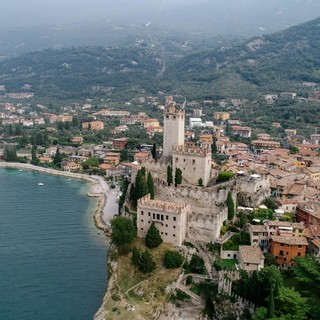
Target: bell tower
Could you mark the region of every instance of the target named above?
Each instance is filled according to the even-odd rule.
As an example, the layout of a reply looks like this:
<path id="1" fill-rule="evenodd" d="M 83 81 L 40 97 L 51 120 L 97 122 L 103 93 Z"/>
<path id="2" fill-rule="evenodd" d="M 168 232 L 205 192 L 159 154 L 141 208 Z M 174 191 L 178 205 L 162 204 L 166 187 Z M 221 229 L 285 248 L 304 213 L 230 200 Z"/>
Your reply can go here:
<path id="1" fill-rule="evenodd" d="M 184 135 L 185 113 L 184 109 L 177 108 L 174 102 L 170 101 L 170 105 L 167 105 L 164 111 L 164 125 L 163 148 L 163 156 L 167 157 L 172 155 L 172 148 L 175 146 L 184 145 Z"/>

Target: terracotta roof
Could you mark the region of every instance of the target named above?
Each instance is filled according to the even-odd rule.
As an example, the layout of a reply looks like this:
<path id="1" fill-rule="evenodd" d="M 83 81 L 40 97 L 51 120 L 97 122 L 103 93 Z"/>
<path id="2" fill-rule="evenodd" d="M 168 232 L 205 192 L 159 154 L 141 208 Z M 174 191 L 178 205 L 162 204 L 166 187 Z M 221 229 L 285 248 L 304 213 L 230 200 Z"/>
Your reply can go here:
<path id="1" fill-rule="evenodd" d="M 239 248 L 239 253 L 241 256 L 244 263 L 255 264 L 260 264 L 262 259 L 264 259 L 264 256 L 260 248 L 261 247 L 254 247 L 250 246 L 240 245 Z"/>
<path id="2" fill-rule="evenodd" d="M 271 236 L 272 241 L 279 243 L 282 243 L 290 245 L 308 245 L 308 243 L 305 237 L 289 236 Z"/>
<path id="3" fill-rule="evenodd" d="M 250 223 L 250 228 L 251 228 L 253 232 L 267 232 L 267 231 L 264 225 L 251 225 Z"/>

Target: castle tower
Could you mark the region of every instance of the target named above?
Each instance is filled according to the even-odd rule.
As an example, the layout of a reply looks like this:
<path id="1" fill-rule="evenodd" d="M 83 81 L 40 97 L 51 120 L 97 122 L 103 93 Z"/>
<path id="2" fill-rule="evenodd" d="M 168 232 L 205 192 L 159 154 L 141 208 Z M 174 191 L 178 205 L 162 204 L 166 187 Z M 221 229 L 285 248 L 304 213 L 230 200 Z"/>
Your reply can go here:
<path id="1" fill-rule="evenodd" d="M 175 146 L 184 145 L 184 132 L 185 116 L 185 112 L 183 109 L 179 109 L 175 107 L 174 103 L 170 102 L 172 103 L 165 109 L 164 114 L 164 125 L 163 148 L 163 156 L 172 156 L 172 148 Z"/>

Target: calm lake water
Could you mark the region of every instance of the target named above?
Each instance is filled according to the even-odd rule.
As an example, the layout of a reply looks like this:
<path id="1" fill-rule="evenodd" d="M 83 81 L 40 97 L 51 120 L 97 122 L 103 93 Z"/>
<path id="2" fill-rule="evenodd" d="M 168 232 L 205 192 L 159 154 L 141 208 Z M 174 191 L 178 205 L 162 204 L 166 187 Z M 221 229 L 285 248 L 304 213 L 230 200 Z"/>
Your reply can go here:
<path id="1" fill-rule="evenodd" d="M 96 200 L 85 196 L 89 185 L 81 181 L 71 180 L 56 176 L 12 169 L 0 169 L 0 319 L 7 320 L 86 320 L 91 319 L 100 306 L 105 289 L 107 276 L 106 263 L 107 244 L 105 236 L 94 226 L 92 215 L 97 204 Z M 37 185 L 42 182 L 44 186 Z"/>

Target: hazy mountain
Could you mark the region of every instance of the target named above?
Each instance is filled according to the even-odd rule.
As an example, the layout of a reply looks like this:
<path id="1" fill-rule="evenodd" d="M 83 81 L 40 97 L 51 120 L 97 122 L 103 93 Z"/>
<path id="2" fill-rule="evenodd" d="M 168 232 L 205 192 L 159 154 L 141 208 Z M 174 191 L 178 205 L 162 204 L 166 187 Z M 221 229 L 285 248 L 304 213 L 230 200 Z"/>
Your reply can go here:
<path id="1" fill-rule="evenodd" d="M 311 81 L 320 83 L 320 54 L 319 50 L 320 44 L 320 18 L 311 21 L 274 34 L 257 37 L 238 45 L 230 46 L 223 46 L 215 50 L 207 50 L 186 56 L 178 61 L 170 72 L 185 84 L 201 85 L 205 83 L 213 85 L 216 91 L 223 95 L 227 91 L 231 94 L 245 95 L 249 91 L 265 91 L 272 90 L 276 92 L 295 88 L 304 81 Z"/>
<path id="2" fill-rule="evenodd" d="M 290 26 L 316 18 L 320 11 L 320 1 L 316 0 L 176 0 L 90 0 L 28 0 L 5 0 L 1 2 L 0 21 L 0 55 L 17 54 L 47 48 L 58 48 L 72 46 L 99 45 L 107 46 L 130 41 L 136 37 L 147 33 L 146 25 L 167 32 L 167 38 L 176 33 L 194 34 L 217 36 L 233 35 L 245 37 L 264 34 L 282 30 Z"/>
<path id="3" fill-rule="evenodd" d="M 38 97 L 63 99 L 64 98 L 81 98 L 99 96 L 108 96 L 115 99 L 128 94 L 156 94 L 159 90 L 169 93 L 180 93 L 192 98 L 216 97 L 221 98 L 230 97 L 256 97 L 260 93 L 299 90 L 303 81 L 312 81 L 320 84 L 320 17 L 312 21 L 269 35 L 260 36 L 236 45 L 220 44 L 220 48 L 203 50 L 191 54 L 177 41 L 164 41 L 160 44 L 152 44 L 152 42 L 137 41 L 134 45 L 111 48 L 94 47 L 57 50 L 48 50 L 22 55 L 16 58 L 6 59 L 0 63 L 0 85 L 5 85 L 9 92 L 21 91 L 25 84 L 29 84 Z"/>

